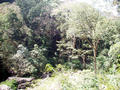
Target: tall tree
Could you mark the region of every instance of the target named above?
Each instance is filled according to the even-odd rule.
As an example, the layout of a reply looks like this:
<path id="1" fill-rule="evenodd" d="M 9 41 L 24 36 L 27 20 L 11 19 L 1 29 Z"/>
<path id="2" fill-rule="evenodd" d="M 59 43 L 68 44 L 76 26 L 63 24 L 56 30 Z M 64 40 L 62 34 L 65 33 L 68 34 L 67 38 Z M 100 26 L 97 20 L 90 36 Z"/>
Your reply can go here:
<path id="1" fill-rule="evenodd" d="M 95 73 L 97 72 L 96 62 L 97 50 L 99 43 L 100 40 L 103 40 L 103 38 L 107 33 L 109 30 L 110 29 L 115 27 L 111 25 L 110 20 L 103 16 L 96 10 L 90 6 L 86 4 L 82 3 L 73 3 L 71 4 L 70 2 L 69 6 L 65 4 L 61 6 L 57 9 L 55 11 L 55 15 L 57 12 L 58 18 L 59 16 L 58 20 L 59 19 L 63 18 L 61 19 L 65 22 L 62 22 L 60 26 L 62 31 L 63 30 L 66 31 L 66 36 L 69 38 L 73 39 L 73 37 L 76 38 L 74 37 L 79 37 L 85 40 L 87 40 L 87 41 L 93 50 L 94 61 L 94 65 Z"/>
<path id="2" fill-rule="evenodd" d="M 59 0 L 16 0 L 17 5 L 21 8 L 21 12 L 24 19 L 25 23 L 28 27 L 32 29 L 33 33 L 32 31 L 32 40 L 35 41 L 34 44 L 39 44 L 37 45 L 42 46 L 48 49 L 48 56 L 53 56 L 55 51 L 56 51 L 56 40 L 58 40 L 59 32 L 57 28 L 56 21 L 54 17 L 50 15 L 53 8 L 57 6 L 59 4 L 57 4 Z"/>

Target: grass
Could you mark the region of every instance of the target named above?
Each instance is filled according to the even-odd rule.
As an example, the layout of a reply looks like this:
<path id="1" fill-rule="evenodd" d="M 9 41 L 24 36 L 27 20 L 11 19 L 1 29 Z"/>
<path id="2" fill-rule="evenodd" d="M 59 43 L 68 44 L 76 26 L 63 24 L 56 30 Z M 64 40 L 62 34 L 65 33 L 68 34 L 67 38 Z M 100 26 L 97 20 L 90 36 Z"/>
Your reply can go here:
<path id="1" fill-rule="evenodd" d="M 0 83 L 0 85 L 5 85 L 9 86 L 12 90 L 17 90 L 17 82 L 14 80 L 7 80 L 5 81 Z"/>
<path id="2" fill-rule="evenodd" d="M 50 77 L 43 79 L 39 79 L 35 80 L 31 86 L 32 87 L 29 87 L 25 90 L 119 90 L 120 88 L 120 77 L 119 73 L 118 75 L 103 75 L 101 74 L 97 75 L 97 77 L 94 76 L 94 72 L 92 72 L 89 70 L 78 71 L 74 72 L 76 71 L 72 71 L 68 70 L 70 71 L 59 72 L 55 73 L 54 76 L 55 77 Z"/>

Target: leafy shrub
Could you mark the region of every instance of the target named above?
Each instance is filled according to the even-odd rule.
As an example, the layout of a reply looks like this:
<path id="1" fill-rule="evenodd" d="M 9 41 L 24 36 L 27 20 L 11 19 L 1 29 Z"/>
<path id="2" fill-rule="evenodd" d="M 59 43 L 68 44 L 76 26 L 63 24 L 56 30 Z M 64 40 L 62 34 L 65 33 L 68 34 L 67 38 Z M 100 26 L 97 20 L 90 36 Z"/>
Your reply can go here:
<path id="1" fill-rule="evenodd" d="M 48 61 L 47 60 L 45 56 L 44 55 L 44 51 L 46 51 L 46 49 L 44 48 L 37 47 L 39 46 L 36 44 L 35 43 L 34 48 L 30 53 L 30 57 L 28 59 L 32 66 L 35 67 L 34 72 L 35 73 L 39 73 L 39 74 L 43 72 L 44 72 L 45 68 L 46 65 Z"/>
<path id="2" fill-rule="evenodd" d="M 65 68 L 68 69 L 73 69 L 74 64 L 71 63 L 73 62 L 66 62 L 65 64 Z"/>
<path id="3" fill-rule="evenodd" d="M 112 65 L 113 66 L 109 69 L 110 71 L 110 73 L 115 74 L 116 73 L 120 73 L 120 58 L 118 54 L 118 57 L 114 62 Z"/>
<path id="4" fill-rule="evenodd" d="M 116 68 L 118 73 L 120 73 L 120 55 L 119 53 L 118 57 L 117 61 L 118 59 L 117 63 L 117 67 Z"/>
<path id="5" fill-rule="evenodd" d="M 111 46 L 109 51 L 108 54 L 111 60 L 112 66 L 110 69 L 111 73 L 115 73 L 120 71 L 120 57 L 119 59 L 120 55 L 119 57 L 120 51 L 120 42 L 116 42 L 118 43 L 114 44 Z"/>
<path id="6" fill-rule="evenodd" d="M 65 67 L 68 69 L 83 69 L 83 64 L 79 61 L 81 60 L 71 60 L 71 62 L 67 62 L 65 63 Z"/>
<path id="7" fill-rule="evenodd" d="M 98 69 L 102 71 L 103 72 L 108 71 L 108 70 L 110 67 L 111 66 L 109 58 L 105 57 L 107 56 L 100 55 L 96 58 L 97 60 L 97 65 Z"/>
<path id="8" fill-rule="evenodd" d="M 60 64 L 59 63 L 56 67 L 56 70 L 59 71 L 63 71 L 64 70 L 64 66 Z"/>
<path id="9" fill-rule="evenodd" d="M 117 43 L 111 46 L 109 52 L 108 53 L 109 57 L 115 61 L 118 57 L 118 56 L 120 53 L 120 42 L 117 42 Z"/>
<path id="10" fill-rule="evenodd" d="M 120 86 L 120 82 L 119 84 L 120 80 L 120 79 L 119 75 L 115 74 L 117 75 L 102 75 L 98 76 L 99 89 L 102 90 L 119 90 Z"/>
<path id="11" fill-rule="evenodd" d="M 45 68 L 45 72 L 54 72 L 54 67 L 50 64 L 46 64 Z"/>
<path id="12" fill-rule="evenodd" d="M 51 57 L 48 59 L 50 64 L 54 66 L 55 68 L 55 66 L 58 62 L 59 59 L 56 55 L 55 57 Z"/>
<path id="13" fill-rule="evenodd" d="M 3 84 L 8 86 L 13 90 L 17 90 L 17 82 L 14 80 L 7 80 L 5 81 L 0 83 L 0 85 L 4 85 Z"/>
<path id="14" fill-rule="evenodd" d="M 32 75 L 36 74 L 40 74 L 44 71 L 46 63 L 47 63 L 47 61 L 46 57 L 45 57 L 43 52 L 44 50 L 40 48 L 36 45 L 34 45 L 34 49 L 32 51 L 28 51 L 28 49 L 22 45 L 19 45 L 18 48 L 18 50 L 16 54 L 14 55 L 13 56 L 9 62 L 8 62 L 10 67 L 9 68 L 12 73 L 17 75 L 20 76 Z"/>
<path id="15" fill-rule="evenodd" d="M 22 76 L 29 73 L 32 73 L 34 68 L 28 60 L 27 60 L 29 56 L 29 52 L 27 48 L 22 45 L 19 45 L 18 48 L 17 53 L 14 55 L 13 56 L 9 62 L 10 66 L 9 68 L 12 73 L 18 75 L 18 76 Z"/>

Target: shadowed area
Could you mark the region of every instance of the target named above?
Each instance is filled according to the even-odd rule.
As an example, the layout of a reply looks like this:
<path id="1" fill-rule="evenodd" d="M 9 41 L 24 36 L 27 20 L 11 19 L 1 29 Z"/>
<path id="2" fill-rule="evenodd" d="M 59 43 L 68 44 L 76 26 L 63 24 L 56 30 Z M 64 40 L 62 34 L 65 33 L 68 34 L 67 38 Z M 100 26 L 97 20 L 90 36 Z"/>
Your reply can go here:
<path id="1" fill-rule="evenodd" d="M 13 3 L 15 0 L 0 0 L 0 3 L 7 2 Z"/>
<path id="2" fill-rule="evenodd" d="M 0 82 L 6 80 L 10 75 L 7 70 L 2 64 L 1 57 L 0 60 Z"/>

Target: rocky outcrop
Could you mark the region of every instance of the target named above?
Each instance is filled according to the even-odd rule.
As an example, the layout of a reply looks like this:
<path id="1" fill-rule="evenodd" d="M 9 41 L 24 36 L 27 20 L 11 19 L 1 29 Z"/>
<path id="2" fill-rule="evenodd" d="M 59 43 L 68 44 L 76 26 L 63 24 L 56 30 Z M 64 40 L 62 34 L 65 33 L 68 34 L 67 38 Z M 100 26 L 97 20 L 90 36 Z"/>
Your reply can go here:
<path id="1" fill-rule="evenodd" d="M 25 88 L 30 86 L 31 82 L 26 82 L 28 83 L 22 83 L 18 85 L 18 89 L 25 89 Z"/>
<path id="2" fill-rule="evenodd" d="M 0 90 L 12 90 L 9 86 L 5 85 L 0 85 Z"/>
<path id="3" fill-rule="evenodd" d="M 30 86 L 32 80 L 33 82 L 34 78 L 28 78 L 16 77 L 9 77 L 8 80 L 16 80 L 18 84 L 18 89 L 24 89 L 29 86 Z M 1 89 L 0 88 L 0 90 L 1 90 Z"/>
<path id="4" fill-rule="evenodd" d="M 35 79 L 33 78 L 28 78 L 16 77 L 9 77 L 8 80 L 16 80 L 18 84 L 24 83 L 26 82 L 30 82 Z"/>

